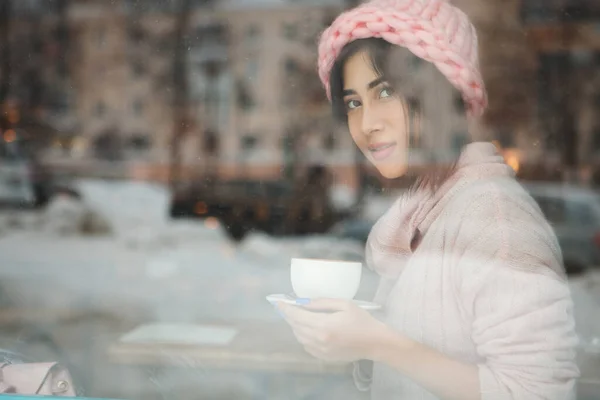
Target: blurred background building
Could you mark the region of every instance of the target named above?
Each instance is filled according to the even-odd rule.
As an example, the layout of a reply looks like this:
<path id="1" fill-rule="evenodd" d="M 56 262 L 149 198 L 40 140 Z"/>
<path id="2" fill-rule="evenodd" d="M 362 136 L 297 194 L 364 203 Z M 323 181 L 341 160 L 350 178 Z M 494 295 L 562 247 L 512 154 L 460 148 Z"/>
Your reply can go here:
<path id="1" fill-rule="evenodd" d="M 288 262 L 292 257 L 365 261 L 365 246 L 374 223 L 397 199 L 408 180 L 384 181 L 358 153 L 346 129 L 336 125 L 316 71 L 317 43 L 320 32 L 344 9 L 361 3 L 353 0 L 0 0 L 0 268 L 0 356 L 21 354 L 30 360 L 65 362 L 87 397 L 162 399 L 174 395 L 180 398 L 301 398 L 290 395 L 351 399 L 332 395 L 338 384 L 320 380 L 324 365 L 303 361 L 287 326 L 264 300 L 271 293 L 291 293 Z M 597 317 L 600 294 L 600 119 L 596 111 L 600 106 L 600 0 L 451 0 L 469 15 L 478 29 L 482 72 L 489 92 L 490 107 L 476 126 L 465 127 L 459 99 L 430 64 L 409 57 L 397 64 L 398 72 L 411 75 L 410 91 L 403 92 L 414 107 L 422 110 L 435 142 L 422 145 L 457 153 L 469 139 L 494 140 L 556 232 L 573 297 L 582 375 L 578 388 L 580 399 L 597 399 L 600 392 L 600 324 Z M 188 324 L 213 327 L 216 320 L 239 322 L 242 347 L 219 344 L 203 359 L 206 342 L 188 350 L 180 341 L 204 336 Z M 173 350 L 122 340 L 148 323 L 157 328 L 157 337 L 173 344 Z M 379 278 L 366 267 L 359 299 L 371 299 Z M 276 380 L 265 385 L 265 371 L 275 372 Z M 271 330 L 272 318 L 286 331 Z M 171 323 L 185 324 L 173 332 Z"/>
<path id="2" fill-rule="evenodd" d="M 104 1 L 98 0 L 23 0 L 2 2 L 0 42 L 1 51 L 0 100 L 4 112 L 2 122 L 3 140 L 24 142 L 51 166 L 81 173 L 166 181 L 206 176 L 271 179 L 292 176 L 306 165 L 327 164 L 340 182 L 356 185 L 356 154 L 350 138 L 334 126 L 315 68 L 317 36 L 338 12 L 355 2 L 337 0 L 315 1 L 253 0 Z M 519 173 L 564 179 L 592 179 L 600 149 L 600 123 L 593 110 L 600 104 L 598 68 L 600 61 L 600 4 L 590 0 L 526 0 L 494 1 L 454 0 L 471 17 L 479 30 L 482 68 L 489 90 L 490 106 L 475 137 L 496 140 Z M 458 149 L 468 139 L 466 127 L 455 126 L 456 100 L 449 97 L 438 103 L 435 123 L 452 127 L 440 141 L 445 147 Z M 420 79 L 423 93 L 438 87 L 418 63 L 404 65 Z"/>

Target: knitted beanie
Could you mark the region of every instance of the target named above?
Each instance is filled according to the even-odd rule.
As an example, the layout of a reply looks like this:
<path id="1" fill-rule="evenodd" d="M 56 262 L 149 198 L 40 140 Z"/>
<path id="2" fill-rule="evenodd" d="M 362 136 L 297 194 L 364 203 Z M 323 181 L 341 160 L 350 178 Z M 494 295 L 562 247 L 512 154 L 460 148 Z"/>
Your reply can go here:
<path id="1" fill-rule="evenodd" d="M 318 73 L 327 93 L 327 98 L 331 100 L 329 79 L 331 70 L 336 59 L 345 45 L 357 39 L 372 38 L 381 38 L 392 44 L 398 45 L 407 49 L 417 56 L 434 64 L 439 70 L 461 93 L 469 114 L 480 117 L 487 105 L 487 93 L 479 70 L 478 45 L 476 31 L 466 14 L 445 0 L 373 0 L 341 14 L 322 34 L 318 50 Z"/>

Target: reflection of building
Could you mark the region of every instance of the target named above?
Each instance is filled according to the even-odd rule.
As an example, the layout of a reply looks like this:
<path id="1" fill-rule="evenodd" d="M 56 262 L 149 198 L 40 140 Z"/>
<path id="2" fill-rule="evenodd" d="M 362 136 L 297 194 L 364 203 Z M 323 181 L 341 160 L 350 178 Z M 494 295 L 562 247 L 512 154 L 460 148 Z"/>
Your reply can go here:
<path id="1" fill-rule="evenodd" d="M 525 163 L 534 162 L 557 165 L 572 162 L 589 162 L 600 150 L 600 139 L 600 123 L 594 112 L 599 103 L 600 83 L 600 33 L 597 27 L 600 16 L 600 2 L 593 0 L 492 0 L 488 1 L 456 0 L 455 4 L 464 9 L 478 28 L 482 69 L 490 97 L 490 106 L 484 118 L 485 130 L 505 148 L 515 148 L 520 150 L 520 156 Z"/>
<path id="2" fill-rule="evenodd" d="M 532 51 L 537 57 L 539 113 L 540 127 L 546 135 L 546 144 L 550 152 L 554 152 L 567 165 L 575 163 L 576 167 L 600 158 L 600 119 L 595 111 L 600 103 L 600 32 L 597 27 L 600 20 L 600 3 L 594 0 L 522 0 L 521 12 Z"/>
<path id="3" fill-rule="evenodd" d="M 76 129 L 76 120 L 71 107 L 75 102 L 75 92 L 72 88 L 68 68 L 68 50 L 69 45 L 68 20 L 64 1 L 52 0 L 44 2 L 25 0 L 2 5 L 8 8 L 8 15 L 10 22 L 2 34 L 7 33 L 8 37 L 0 38 L 7 43 L 7 48 L 3 50 L 3 57 L 8 54 L 7 59 L 2 61 L 0 80 L 6 78 L 8 73 L 8 81 L 6 97 L 9 113 L 0 115 L 0 128 L 9 129 L 16 128 L 18 140 L 25 139 L 37 149 L 47 146 L 52 138 L 58 144 L 68 139 Z M 6 121 L 2 118 L 10 113 Z M 8 69 L 2 68 L 8 64 Z M 5 126 L 7 122 L 12 126 Z"/>
<path id="4" fill-rule="evenodd" d="M 250 8 L 222 6 L 210 17 L 199 11 L 195 21 L 219 21 L 229 27 L 229 69 L 226 74 L 231 74 L 231 84 L 236 97 L 229 110 L 231 119 L 223 131 L 222 148 L 223 171 L 278 176 L 290 166 L 323 164 L 334 168 L 338 179 L 349 182 L 353 179 L 355 154 L 354 146 L 348 132 L 338 131 L 332 122 L 331 112 L 316 72 L 316 47 L 318 35 L 341 9 L 341 2 L 306 2 Z M 440 94 L 440 87 L 451 89 L 448 85 L 438 85 L 437 75 L 420 63 L 411 61 L 402 66 L 407 72 L 415 75 L 413 95 L 420 108 L 430 116 L 428 129 L 438 132 L 435 143 L 428 143 L 430 147 L 458 148 L 466 139 L 466 126 L 461 125 L 458 115 L 457 100 L 450 89 Z M 421 104 L 419 99 L 428 100 L 429 104 Z"/>
<path id="5" fill-rule="evenodd" d="M 472 20 L 478 31 L 481 70 L 488 91 L 489 105 L 483 117 L 482 131 L 478 132 L 479 138 L 496 140 L 503 148 L 520 148 L 528 158 L 536 157 L 536 141 L 540 139 L 537 135 L 538 128 L 535 119 L 536 102 L 535 89 L 535 56 L 528 45 L 522 27 L 520 12 L 520 0 L 490 0 L 486 1 L 466 0 L 455 0 L 454 3 L 466 12 Z"/>
<path id="6" fill-rule="evenodd" d="M 186 164 L 196 164 L 194 160 L 204 161 L 200 164 L 211 174 L 216 173 L 216 168 L 221 157 L 221 140 L 230 128 L 229 123 L 230 118 L 229 110 L 234 98 L 232 87 L 233 78 L 229 66 L 229 36 L 227 26 L 219 22 L 197 23 L 193 22 L 189 30 L 192 34 L 190 39 L 187 56 L 188 68 L 188 84 L 190 91 L 191 115 L 195 128 L 185 140 L 186 145 L 192 142 L 192 146 L 183 146 Z"/>
<path id="7" fill-rule="evenodd" d="M 596 20 L 600 19 L 600 3 L 594 0 L 520 0 L 521 6 L 521 15 L 525 24 L 548 24 L 553 25 L 556 21 L 577 22 Z M 556 36 L 554 42 L 560 42 Z"/>
<path id="8" fill-rule="evenodd" d="M 338 178 L 347 181 L 354 172 L 354 147 L 348 134 L 335 129 L 316 71 L 316 43 L 318 34 L 344 6 L 341 0 L 308 0 L 291 2 L 226 0 L 214 2 L 191 0 L 192 8 L 185 34 L 188 117 L 180 144 L 184 173 L 202 175 L 210 165 L 223 175 L 276 177 L 301 165 L 322 163 L 336 168 Z M 72 93 L 62 97 L 72 105 L 64 115 L 76 115 L 81 138 L 74 143 L 82 159 L 99 158 L 121 159 L 147 165 L 150 176 L 164 178 L 173 131 L 174 42 L 178 11 L 177 2 L 156 2 L 79 0 L 69 2 L 68 16 L 70 37 Z M 577 27 L 570 35 L 556 29 L 562 24 L 544 21 L 551 12 L 547 6 L 565 2 L 522 0 L 454 0 L 474 21 L 480 36 L 482 70 L 490 93 L 490 109 L 485 113 L 484 136 L 494 138 L 504 147 L 517 147 L 527 157 L 544 148 L 546 133 L 561 136 L 549 116 L 557 114 L 552 90 L 561 89 L 554 84 L 538 86 L 549 89 L 536 97 L 535 74 L 561 77 L 548 65 L 556 65 L 557 44 L 579 48 L 572 55 L 570 64 L 586 75 L 585 86 L 572 74 L 572 80 L 579 82 L 583 90 L 577 97 L 577 128 L 582 138 L 579 145 L 582 160 L 597 144 L 593 139 L 600 126 L 593 112 L 596 97 L 594 68 L 597 34 L 592 25 L 573 22 Z M 427 116 L 425 129 L 437 132 L 435 143 L 424 143 L 425 147 L 459 148 L 467 138 L 466 127 L 461 125 L 456 99 L 451 91 L 440 92 L 441 86 L 426 63 L 409 59 L 401 68 L 413 76 L 410 98 Z M 581 15 L 595 15 L 594 7 Z"/>
<path id="9" fill-rule="evenodd" d="M 105 136 L 114 136 L 118 138 L 116 146 L 121 157 L 148 159 L 158 161 L 165 157 L 171 132 L 170 91 L 170 70 L 171 64 L 169 36 L 173 22 L 172 16 L 159 11 L 146 11 L 138 13 L 115 2 L 79 1 L 73 4 L 69 11 L 74 50 L 77 56 L 72 67 L 74 72 L 76 89 L 78 96 L 77 113 L 81 128 L 81 137 L 87 151 L 83 154 L 104 158 L 104 153 L 97 143 L 105 141 Z"/>
<path id="10" fill-rule="evenodd" d="M 305 112 L 293 107 L 293 99 L 304 96 L 302 88 L 290 84 L 300 65 L 313 73 L 315 66 L 316 36 L 331 13 L 340 11 L 337 0 L 306 2 L 288 5 L 263 3 L 249 7 L 242 2 L 232 0 L 217 3 L 214 7 L 200 5 L 204 1 L 192 1 L 193 11 L 185 31 L 189 117 L 180 142 L 184 170 L 200 175 L 212 158 L 221 174 L 280 175 L 287 142 L 283 138 L 290 129 L 290 121 Z M 78 100 L 75 108 L 81 128 L 82 155 L 143 161 L 150 166 L 163 168 L 169 161 L 169 148 L 173 131 L 173 65 L 174 31 L 178 9 L 171 3 L 149 8 L 132 1 L 111 2 L 87 0 L 73 3 L 68 12 L 76 57 L 72 66 Z M 113 143 L 110 147 L 119 147 L 118 156 L 98 150 L 98 143 Z M 323 115 L 323 93 L 315 73 L 313 86 L 319 89 L 321 106 L 318 111 Z M 217 153 L 211 158 L 211 147 L 216 147 Z M 107 136 L 120 138 L 107 141 Z M 166 177 L 160 170 L 156 176 Z"/>
<path id="11" fill-rule="evenodd" d="M 280 177 L 290 153 L 287 139 L 294 130 L 294 139 L 299 141 L 301 136 L 310 136 L 312 127 L 316 136 L 323 137 L 326 130 L 313 128 L 306 120 L 328 110 L 315 70 L 316 36 L 332 12 L 339 13 L 338 0 L 289 4 L 263 2 L 258 5 L 249 5 L 236 1 L 222 2 L 212 10 L 197 9 L 191 19 L 189 30 L 192 34 L 190 53 L 190 86 L 192 90 L 192 107 L 195 118 L 197 143 L 201 146 L 189 146 L 188 150 L 200 149 L 196 159 L 209 160 L 210 156 L 202 146 L 206 139 L 206 132 L 216 132 L 218 139 L 218 169 L 223 176 L 262 177 Z M 320 97 L 315 101 L 320 104 L 315 111 L 306 106 L 307 90 L 296 81 L 299 71 L 307 71 L 314 78 L 312 86 L 318 87 Z"/>

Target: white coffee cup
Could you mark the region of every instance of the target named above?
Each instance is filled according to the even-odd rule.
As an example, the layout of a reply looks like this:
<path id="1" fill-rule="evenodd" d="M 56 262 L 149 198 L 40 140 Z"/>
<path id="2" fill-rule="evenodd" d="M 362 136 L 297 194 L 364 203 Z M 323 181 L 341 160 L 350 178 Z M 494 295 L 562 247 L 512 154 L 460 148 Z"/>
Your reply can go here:
<path id="1" fill-rule="evenodd" d="M 357 294 L 360 284 L 362 272 L 362 264 L 359 262 L 354 262 L 334 260 L 310 259 L 292 258 L 291 263 L 291 284 L 296 296 L 300 298 L 331 298 L 351 300 Z"/>

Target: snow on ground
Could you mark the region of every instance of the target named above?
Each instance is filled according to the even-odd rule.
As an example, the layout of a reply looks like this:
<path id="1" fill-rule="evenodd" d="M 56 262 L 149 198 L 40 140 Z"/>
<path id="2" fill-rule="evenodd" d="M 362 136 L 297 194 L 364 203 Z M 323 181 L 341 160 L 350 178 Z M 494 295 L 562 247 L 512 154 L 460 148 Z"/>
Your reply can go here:
<path id="1" fill-rule="evenodd" d="M 356 190 L 346 185 L 339 184 L 332 187 L 329 194 L 330 201 L 335 209 L 344 211 L 349 209 L 356 204 L 358 194 Z"/>
<path id="2" fill-rule="evenodd" d="M 8 215 L 0 214 L 0 260 L 0 305 L 5 306 L 11 302 L 48 310 L 66 307 L 105 312 L 129 322 L 130 317 L 155 322 L 183 322 L 238 319 L 271 320 L 280 318 L 265 298 L 268 294 L 293 292 L 289 276 L 290 258 L 295 257 L 311 257 L 349 259 L 363 259 L 363 248 L 360 244 L 323 235 L 318 236 L 275 238 L 259 233 L 250 234 L 239 246 L 231 243 L 219 228 L 199 221 L 170 221 L 165 217 L 169 190 L 155 185 L 92 181 L 81 182 L 83 198 L 113 225 L 113 234 L 101 236 L 70 235 L 61 236 L 40 228 L 37 216 L 32 214 Z M 597 356 L 600 352 L 600 320 L 596 317 L 600 301 L 600 273 L 572 279 L 570 284 L 575 306 L 576 325 L 586 352 L 580 352 L 579 361 L 585 376 L 593 381 L 597 380 L 598 363 Z M 108 342 L 122 331 L 107 325 L 83 324 L 72 327 L 62 340 L 66 343 L 78 343 L 84 336 Z M 371 299 L 377 284 L 377 277 L 365 267 L 358 299 Z M 379 217 L 391 203 L 390 198 L 369 198 L 367 211 L 373 219 Z M 70 355 L 79 357 L 84 368 L 97 354 L 75 348 Z M 227 378 L 226 387 L 239 386 L 239 379 Z M 203 393 L 207 393 L 213 383 L 201 382 Z M 107 382 L 103 375 L 99 382 Z"/>
<path id="3" fill-rule="evenodd" d="M 383 195 L 370 195 L 366 198 L 364 203 L 364 207 L 362 211 L 362 217 L 366 219 L 375 221 L 385 213 L 392 205 L 397 199 L 400 194 L 400 192 L 396 193 Z"/>
<path id="4" fill-rule="evenodd" d="M 304 250 L 318 248 L 311 239 L 281 240 L 255 235 L 239 246 L 229 243 L 223 234 L 198 224 L 195 229 L 190 226 L 171 226 L 162 233 L 162 237 L 169 238 L 161 246 L 133 248 L 113 238 L 57 237 L 35 232 L 23 232 L 0 239 L 0 273 L 3 281 L 28 283 L 27 289 L 15 284 L 11 298 L 33 305 L 42 303 L 59 307 L 66 301 L 77 306 L 117 310 L 122 306 L 140 309 L 154 319 L 163 320 L 203 318 L 231 318 L 238 317 L 259 319 L 277 317 L 265 300 L 267 294 L 292 292 L 289 276 L 289 261 L 292 256 L 317 255 Z M 339 253 L 327 253 L 338 257 L 356 249 L 348 244 L 343 244 Z M 366 270 L 364 282 L 368 289 L 374 289 L 374 281 Z M 333 242 L 329 242 L 328 247 L 333 248 Z M 370 293 L 362 298 L 370 298 Z"/>
<path id="5" fill-rule="evenodd" d="M 163 224 L 167 222 L 168 216 L 167 212 L 169 203 L 170 193 L 169 189 L 164 185 L 139 181 L 108 181 L 87 179 L 76 182 L 75 187 L 88 206 L 109 220 L 117 230 L 127 229 L 136 224 L 149 225 Z"/>
<path id="6" fill-rule="evenodd" d="M 171 221 L 167 219 L 168 189 L 154 184 L 92 181 L 82 181 L 79 185 L 83 198 L 116 227 L 116 234 L 102 237 L 69 236 L 60 237 L 36 228 L 34 224 L 13 222 L 0 238 L 0 281 L 5 292 L 12 300 L 32 305 L 39 304 L 58 307 L 66 303 L 80 307 L 99 307 L 117 312 L 129 308 L 142 310 L 149 319 L 176 321 L 204 318 L 250 318 L 261 319 L 278 318 L 264 298 L 267 294 L 292 292 L 288 267 L 292 257 L 309 257 L 362 260 L 363 246 L 353 241 L 340 240 L 326 235 L 305 237 L 275 238 L 259 233 L 250 234 L 240 245 L 231 244 L 220 229 L 208 226 L 200 221 Z M 600 302 L 600 273 L 572 279 L 570 284 L 575 305 L 576 324 L 584 345 L 600 349 L 600 320 L 595 318 Z M 357 298 L 370 299 L 377 283 L 377 277 L 365 268 L 362 286 Z M 393 201 L 388 198 L 369 198 L 367 214 L 376 219 Z M 24 213 L 23 220 L 30 220 L 31 216 Z"/>
<path id="7" fill-rule="evenodd" d="M 197 318 L 279 318 L 264 298 L 271 293 L 290 293 L 289 266 L 291 257 L 313 257 L 361 260 L 363 256 L 362 245 L 325 236 L 277 239 L 258 233 L 251 234 L 239 245 L 232 244 L 221 230 L 199 221 L 170 221 L 166 216 L 169 194 L 166 188 L 154 184 L 93 181 L 80 181 L 77 186 L 85 204 L 108 220 L 115 233 L 104 236 L 58 236 L 49 231 L 26 224 L 0 238 L 0 279 L 10 298 L 23 304 L 61 307 L 66 303 L 76 307 L 91 307 L 118 312 L 122 309 L 135 308 L 156 320 L 187 320 Z M 362 298 L 369 299 L 375 284 L 372 274 L 366 270 Z"/>

